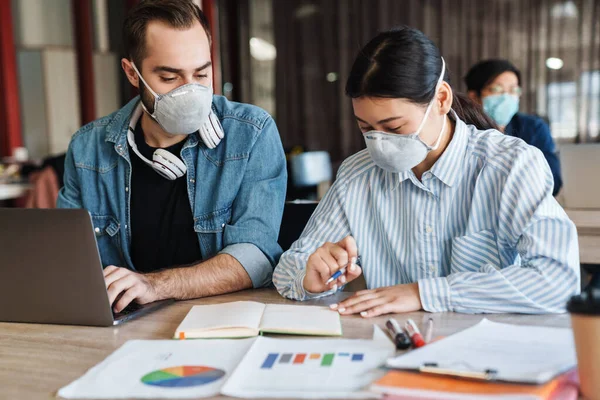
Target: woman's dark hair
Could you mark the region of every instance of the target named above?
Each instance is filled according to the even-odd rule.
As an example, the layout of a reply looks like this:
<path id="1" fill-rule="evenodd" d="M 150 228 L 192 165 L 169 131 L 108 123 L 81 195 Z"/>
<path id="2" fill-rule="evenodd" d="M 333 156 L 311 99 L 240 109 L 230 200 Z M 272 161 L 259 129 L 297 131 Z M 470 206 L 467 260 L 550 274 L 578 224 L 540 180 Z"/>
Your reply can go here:
<path id="1" fill-rule="evenodd" d="M 407 99 L 417 104 L 426 105 L 430 103 L 434 96 L 437 82 L 442 71 L 442 59 L 438 49 L 432 41 L 420 31 L 406 26 L 402 26 L 379 34 L 368 43 L 359 53 L 352 67 L 346 86 L 346 94 L 352 98 L 364 97 L 397 98 Z M 464 95 L 454 93 L 452 108 L 465 123 L 474 125 L 479 129 L 497 129 L 496 124 L 486 115 L 481 107 L 470 100 Z M 444 80 L 450 84 L 448 69 L 444 73 Z"/>
<path id="2" fill-rule="evenodd" d="M 464 78 L 464 82 L 465 82 L 469 91 L 476 91 L 480 96 L 481 90 L 494 81 L 496 77 L 505 72 L 513 72 L 517 77 L 519 85 L 521 85 L 521 73 L 510 61 L 502 59 L 492 59 L 488 60 L 483 60 L 472 66 Z"/>

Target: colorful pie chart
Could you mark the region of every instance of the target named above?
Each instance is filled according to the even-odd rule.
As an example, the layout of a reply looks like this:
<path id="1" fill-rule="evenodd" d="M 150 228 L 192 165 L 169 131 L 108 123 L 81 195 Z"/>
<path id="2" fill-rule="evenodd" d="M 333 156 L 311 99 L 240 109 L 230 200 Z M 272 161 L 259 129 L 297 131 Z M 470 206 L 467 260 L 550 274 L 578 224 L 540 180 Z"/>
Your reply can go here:
<path id="1" fill-rule="evenodd" d="M 154 371 L 142 377 L 141 382 L 147 385 L 172 388 L 177 388 L 199 386 L 212 383 L 224 377 L 226 373 L 222 370 L 204 366 L 177 366 Z"/>

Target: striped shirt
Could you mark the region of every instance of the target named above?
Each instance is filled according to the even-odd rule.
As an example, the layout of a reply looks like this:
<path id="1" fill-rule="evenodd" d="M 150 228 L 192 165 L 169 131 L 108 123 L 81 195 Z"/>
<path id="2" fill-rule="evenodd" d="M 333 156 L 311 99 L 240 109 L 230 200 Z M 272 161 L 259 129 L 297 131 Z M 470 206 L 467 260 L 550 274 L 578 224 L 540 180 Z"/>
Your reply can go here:
<path id="1" fill-rule="evenodd" d="M 418 180 L 413 172 L 392 173 L 375 166 L 366 149 L 354 155 L 342 164 L 335 183 L 315 211 L 301 236 L 281 258 L 274 274 L 274 284 L 283 296 L 299 300 L 326 295 L 306 293 L 302 284 L 309 255 L 326 242 L 337 242 L 350 234 L 355 238 L 362 261 L 363 271 L 368 289 L 418 282 L 423 309 L 432 312 L 498 313 L 502 312 L 539 313 L 564 312 L 566 301 L 580 290 L 580 269 L 576 228 L 552 196 L 553 180 L 549 167 L 540 151 L 517 138 L 511 137 L 494 130 L 483 131 L 457 120 L 452 140 L 437 162 Z"/>

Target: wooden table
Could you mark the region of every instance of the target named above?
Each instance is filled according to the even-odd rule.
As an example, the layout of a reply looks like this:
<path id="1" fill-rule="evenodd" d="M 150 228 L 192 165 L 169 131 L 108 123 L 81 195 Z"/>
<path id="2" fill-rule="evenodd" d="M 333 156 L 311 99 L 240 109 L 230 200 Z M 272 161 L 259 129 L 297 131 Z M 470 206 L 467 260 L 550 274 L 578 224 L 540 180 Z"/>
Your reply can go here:
<path id="1" fill-rule="evenodd" d="M 580 252 L 580 262 L 584 264 L 600 264 L 600 210 L 576 210 L 566 209 L 567 214 L 577 227 Z"/>
<path id="2" fill-rule="evenodd" d="M 178 302 L 158 311 L 128 322 L 119 327 L 104 328 L 28 324 L 0 323 L 0 399 L 48 399 L 55 396 L 57 390 L 83 375 L 90 368 L 100 362 L 129 339 L 169 339 L 193 304 L 209 304 L 245 300 L 250 300 L 268 303 L 294 303 L 281 297 L 272 289 L 262 289 L 209 298 Z M 434 318 L 434 336 L 446 336 L 462 330 L 479 322 L 485 316 L 449 313 L 430 314 L 423 311 L 396 316 L 401 322 L 410 317 L 423 326 L 429 318 Z M 558 327 L 570 327 L 569 315 L 539 315 L 535 316 L 504 314 L 500 315 L 485 315 L 488 319 L 499 322 Z M 387 316 L 368 320 L 354 316 L 342 318 L 344 338 L 372 338 L 374 323 L 383 328 Z M 350 293 L 339 293 L 334 296 L 305 303 L 324 305 L 339 301 Z"/>

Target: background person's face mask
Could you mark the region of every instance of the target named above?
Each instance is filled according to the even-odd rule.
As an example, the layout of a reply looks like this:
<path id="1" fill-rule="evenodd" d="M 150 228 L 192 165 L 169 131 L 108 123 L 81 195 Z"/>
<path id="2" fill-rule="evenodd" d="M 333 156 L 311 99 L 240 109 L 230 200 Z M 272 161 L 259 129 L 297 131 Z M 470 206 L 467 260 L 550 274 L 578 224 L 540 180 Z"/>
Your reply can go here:
<path id="1" fill-rule="evenodd" d="M 419 135 L 429 115 L 433 105 L 437 97 L 437 92 L 443 80 L 445 69 L 445 62 L 442 57 L 442 71 L 436 86 L 434 97 L 428 106 L 423 118 L 416 132 L 412 134 L 394 134 L 378 131 L 370 131 L 365 133 L 364 136 L 368 151 L 374 163 L 381 168 L 390 172 L 398 173 L 407 171 L 413 168 L 422 162 L 427 156 L 430 151 L 435 150 L 439 147 L 446 125 L 446 116 L 444 116 L 442 128 L 434 145 L 430 146 L 421 140 Z"/>
<path id="2" fill-rule="evenodd" d="M 211 110 L 213 93 L 212 87 L 205 86 L 195 83 L 185 84 L 165 94 L 158 95 L 146 82 L 143 78 L 134 63 L 131 64 L 143 83 L 154 97 L 154 104 L 153 113 L 150 113 L 142 102 L 143 109 L 161 126 L 163 130 L 171 134 L 191 134 L 201 128 L 203 124 L 207 121 Z"/>
<path id="3" fill-rule="evenodd" d="M 500 126 L 506 126 L 518 111 L 519 107 L 519 97 L 506 93 L 502 94 L 492 95 L 483 98 L 483 107 L 485 112 L 489 116 Z"/>

